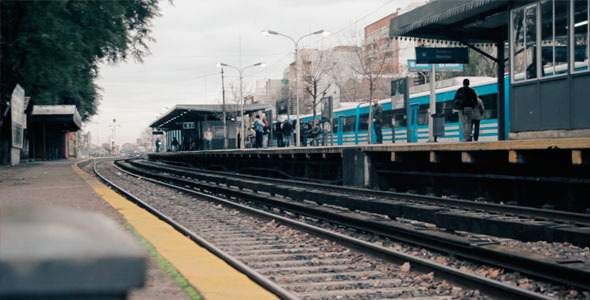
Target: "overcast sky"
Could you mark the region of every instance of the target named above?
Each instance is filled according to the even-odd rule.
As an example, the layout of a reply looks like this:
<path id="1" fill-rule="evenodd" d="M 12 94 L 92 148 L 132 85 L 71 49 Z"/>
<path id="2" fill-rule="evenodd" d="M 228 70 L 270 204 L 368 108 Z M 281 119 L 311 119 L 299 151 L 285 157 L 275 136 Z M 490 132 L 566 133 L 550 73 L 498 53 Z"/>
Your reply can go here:
<path id="1" fill-rule="evenodd" d="M 162 113 L 177 104 L 208 104 L 221 103 L 221 76 L 215 63 L 220 62 L 243 67 L 259 62 L 265 62 L 266 68 L 251 68 L 245 71 L 244 91 L 253 91 L 256 79 L 281 79 L 283 71 L 293 59 L 294 44 L 286 38 L 278 36 L 263 36 L 260 31 L 267 28 L 296 38 L 323 28 L 333 34 L 326 37 L 320 35 L 304 38 L 300 47 L 325 49 L 336 45 L 349 44 L 354 31 L 361 32 L 365 26 L 418 0 L 253 0 L 175 0 L 172 6 L 165 0 L 160 3 L 162 16 L 154 20 L 152 28 L 156 42 L 148 44 L 152 54 L 144 58 L 143 64 L 132 61 L 115 66 L 101 65 L 98 84 L 102 89 L 103 98 L 98 108 L 99 113 L 91 119 L 92 123 L 86 123 L 83 130 L 92 132 L 93 144 L 96 144 L 97 128 L 100 143 L 105 143 L 112 133 L 112 120 L 117 119 L 116 144 L 135 143 L 141 132 Z M 238 74 L 236 70 L 225 68 L 226 87 L 233 83 L 237 86 Z M 232 95 L 226 91 L 226 99 Z"/>

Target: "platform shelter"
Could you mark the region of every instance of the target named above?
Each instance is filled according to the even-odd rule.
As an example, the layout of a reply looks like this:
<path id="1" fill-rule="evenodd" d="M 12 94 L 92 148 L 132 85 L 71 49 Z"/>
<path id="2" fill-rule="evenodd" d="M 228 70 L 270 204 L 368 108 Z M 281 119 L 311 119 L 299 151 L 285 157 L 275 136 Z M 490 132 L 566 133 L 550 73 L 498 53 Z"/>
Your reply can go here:
<path id="1" fill-rule="evenodd" d="M 53 160 L 74 157 L 77 151 L 74 138 L 71 133 L 78 131 L 81 127 L 82 118 L 74 105 L 34 105 L 29 122 L 28 136 L 29 144 L 29 154 L 30 158 L 34 159 Z"/>
<path id="2" fill-rule="evenodd" d="M 468 47 L 496 63 L 498 79 L 498 103 L 499 139 L 522 139 L 568 137 L 590 137 L 590 102 L 587 97 L 590 92 L 589 31 L 589 2 L 585 0 L 460 0 L 454 1 L 436 0 L 390 20 L 390 38 L 423 42 L 446 42 L 451 47 L 456 45 Z M 495 56 L 481 50 L 481 45 L 495 45 Z M 505 88 L 504 80 L 506 63 L 508 63 L 509 87 Z M 503 99 L 509 97 L 509 107 L 505 107 Z"/>
<path id="3" fill-rule="evenodd" d="M 179 151 L 200 150 L 204 149 L 203 137 L 207 128 L 211 128 L 213 135 L 213 139 L 211 145 L 211 149 L 233 149 L 239 147 L 238 142 L 241 110 L 241 106 L 233 104 L 229 105 L 208 104 L 196 105 L 181 105 L 179 104 L 170 109 L 150 125 L 156 134 L 162 134 L 160 140 L 162 143 L 162 147 L 160 151 Z M 270 123 L 272 120 L 272 106 L 265 104 L 246 104 L 244 107 L 245 123 L 246 129 L 250 126 L 253 117 L 257 114 L 265 114 Z M 175 138 L 178 143 L 178 147 L 172 147 L 172 143 Z M 225 112 L 225 130 L 226 134 L 224 136 L 224 110 Z M 227 142 L 224 141 L 224 137 L 227 137 Z M 245 145 L 249 145 L 247 140 Z"/>

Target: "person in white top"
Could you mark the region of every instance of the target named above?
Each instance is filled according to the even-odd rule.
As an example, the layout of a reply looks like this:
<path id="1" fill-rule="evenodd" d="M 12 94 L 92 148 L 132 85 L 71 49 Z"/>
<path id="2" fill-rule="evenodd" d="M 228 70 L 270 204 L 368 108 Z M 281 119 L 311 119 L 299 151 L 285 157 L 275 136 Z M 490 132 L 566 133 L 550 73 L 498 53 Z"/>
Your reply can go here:
<path id="1" fill-rule="evenodd" d="M 210 126 L 206 131 L 204 135 L 204 140 L 205 150 L 211 150 L 211 144 L 213 136 L 212 133 Z"/>
<path id="2" fill-rule="evenodd" d="M 473 141 L 478 141 L 479 134 L 480 128 L 480 122 L 482 119 L 485 111 L 485 107 L 481 98 L 478 97 L 477 100 L 475 107 L 473 108 L 472 115 L 473 138 Z"/>

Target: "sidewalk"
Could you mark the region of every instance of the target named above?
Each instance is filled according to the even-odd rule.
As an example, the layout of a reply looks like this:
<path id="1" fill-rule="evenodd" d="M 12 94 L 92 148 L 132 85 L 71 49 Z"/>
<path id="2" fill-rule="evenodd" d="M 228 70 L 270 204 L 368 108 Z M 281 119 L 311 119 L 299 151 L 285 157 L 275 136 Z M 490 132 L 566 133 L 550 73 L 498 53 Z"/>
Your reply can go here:
<path id="1" fill-rule="evenodd" d="M 102 214 L 114 220 L 126 230 L 124 218 L 120 214 L 94 192 L 88 184 L 82 180 L 72 167 L 76 160 L 63 160 L 59 161 L 26 163 L 15 167 L 0 167 L 0 208 L 10 206 L 57 206 L 73 208 Z M 165 272 L 160 269 L 155 261 L 150 257 L 148 269 L 146 287 L 140 290 L 132 292 L 129 299 L 190 299 L 179 286 Z"/>

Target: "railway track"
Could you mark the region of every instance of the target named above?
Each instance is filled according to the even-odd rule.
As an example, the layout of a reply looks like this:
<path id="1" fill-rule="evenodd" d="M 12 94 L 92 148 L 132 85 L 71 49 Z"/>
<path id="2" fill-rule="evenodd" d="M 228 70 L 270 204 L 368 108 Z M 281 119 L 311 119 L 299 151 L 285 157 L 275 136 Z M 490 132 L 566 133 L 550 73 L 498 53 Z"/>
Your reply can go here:
<path id="1" fill-rule="evenodd" d="M 353 295 L 353 299 L 388 297 L 436 297 L 434 299 L 442 299 L 457 288 L 434 284 L 437 288 L 410 285 L 418 278 L 417 282 L 432 281 L 434 277 L 459 282 L 464 286 L 472 287 L 492 296 L 509 299 L 519 298 L 538 299 L 545 299 L 544 296 L 482 277 L 427 261 L 333 232 L 239 204 L 211 195 L 209 190 L 195 191 L 194 187 L 189 188 L 176 185 L 175 189 L 231 207 L 230 215 L 216 218 L 227 223 L 238 222 L 217 227 L 212 220 L 205 218 L 216 214 L 206 212 L 204 216 L 190 218 L 193 220 L 202 219 L 204 223 L 192 221 L 190 228 L 206 228 L 192 239 L 199 241 L 208 240 L 216 254 L 221 247 L 230 258 L 225 260 L 242 262 L 248 267 L 254 269 L 254 274 L 261 274 L 268 280 L 256 280 L 262 284 L 266 282 L 279 283 L 280 288 L 293 292 L 295 296 L 309 299 L 334 297 L 340 299 L 346 295 Z M 235 216 L 234 209 L 264 217 L 266 221 L 252 226 L 240 224 L 245 218 Z M 362 249 L 360 253 L 353 253 L 334 246 L 322 239 L 317 239 L 316 235 L 335 240 L 342 244 L 358 249 Z M 397 265 L 378 263 L 366 257 L 367 252 L 384 260 L 397 262 Z M 167 220 L 172 220 L 135 197 L 135 201 Z M 421 275 L 409 274 L 405 267 L 406 263 L 411 264 L 413 270 L 425 271 Z M 176 224 L 176 228 L 191 236 L 195 234 L 184 225 Z M 307 235 L 301 238 L 299 230 L 313 232 L 314 238 Z M 285 227 L 278 224 L 291 226 L 298 229 L 296 234 L 291 228 L 284 232 Z M 275 229 L 284 231 L 277 236 L 273 234 Z M 155 179 L 142 178 L 155 183 Z M 432 295 L 433 289 L 438 291 L 436 295 Z M 192 214 L 201 210 L 190 210 Z M 407 282 L 405 278 L 415 278 Z M 157 184 L 170 185 L 161 182 Z"/>

